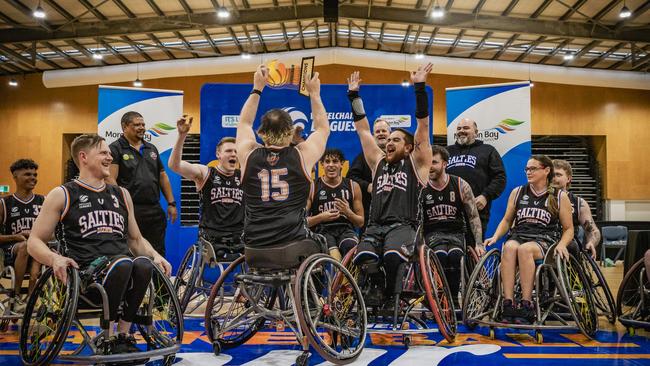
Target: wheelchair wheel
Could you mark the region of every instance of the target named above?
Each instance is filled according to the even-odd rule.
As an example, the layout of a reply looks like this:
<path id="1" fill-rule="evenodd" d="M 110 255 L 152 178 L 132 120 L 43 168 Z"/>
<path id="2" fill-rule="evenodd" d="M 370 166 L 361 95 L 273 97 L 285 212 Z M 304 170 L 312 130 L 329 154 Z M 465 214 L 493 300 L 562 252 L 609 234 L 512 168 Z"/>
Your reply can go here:
<path id="1" fill-rule="evenodd" d="M 460 296 L 460 303 L 462 308 L 463 297 L 466 292 L 466 290 L 469 278 L 473 272 L 476 265 L 479 261 L 479 257 L 475 250 L 472 246 L 467 246 L 465 251 L 465 255 L 462 257 L 461 262 L 462 273 L 461 274 L 461 282 L 459 294 Z"/>
<path id="2" fill-rule="evenodd" d="M 174 287 L 183 313 L 185 312 L 193 294 L 196 284 L 198 274 L 202 260 L 199 244 L 194 244 L 189 247 L 184 256 L 178 269 L 174 283 Z"/>
<path id="3" fill-rule="evenodd" d="M 568 260 L 563 260 L 556 254 L 556 266 L 560 283 L 560 292 L 568 305 L 572 315 L 581 332 L 586 336 L 592 338 L 596 333 L 598 326 L 597 310 L 591 288 L 591 284 L 584 273 L 580 264 L 571 254 Z"/>
<path id="4" fill-rule="evenodd" d="M 617 294 L 617 306 L 616 313 L 620 321 L 625 325 L 625 320 L 643 321 L 647 323 L 650 313 L 648 290 L 649 285 L 645 271 L 644 260 L 643 257 L 628 270 L 622 281 Z"/>
<path id="5" fill-rule="evenodd" d="M 245 257 L 241 256 L 231 263 L 221 275 L 212 288 L 205 311 L 205 322 L 206 332 L 216 353 L 224 349 L 238 346 L 249 340 L 265 324 L 265 319 L 257 315 L 254 311 L 254 306 L 261 306 L 268 309 L 272 308 L 276 299 L 277 290 L 267 286 L 245 284 L 241 281 L 230 284 L 226 283 L 226 279 L 231 279 L 238 273 L 242 273 L 245 262 Z M 257 304 L 252 304 L 249 299 L 242 294 L 243 289 L 248 295 L 255 300 Z M 226 291 L 223 290 L 227 287 L 232 287 Z"/>
<path id="6" fill-rule="evenodd" d="M 30 366 L 37 365 L 48 365 L 57 356 L 64 344 L 74 316 L 76 312 L 79 293 L 79 277 L 76 269 L 69 267 L 67 271 L 67 283 L 63 283 L 55 277 L 50 267 L 40 277 L 26 305 L 21 328 L 19 344 L 20 356 L 23 364 Z"/>
<path id="7" fill-rule="evenodd" d="M 147 350 L 153 350 L 171 347 L 177 344 L 181 344 L 184 330 L 183 321 L 183 316 L 179 302 L 174 288 L 166 275 L 162 272 L 158 266 L 154 265 L 151 282 L 138 314 L 147 321 L 137 323 L 140 332 L 147 344 Z M 165 357 L 173 360 L 173 355 L 169 355 Z"/>
<path id="8" fill-rule="evenodd" d="M 431 309 L 440 331 L 444 338 L 450 343 L 454 342 L 456 334 L 457 321 L 455 312 L 453 306 L 451 292 L 442 267 L 437 257 L 433 251 L 425 245 L 419 245 L 419 253 L 420 267 L 426 296 Z"/>
<path id="9" fill-rule="evenodd" d="M 499 279 L 500 253 L 497 248 L 491 250 L 478 262 L 467 283 L 466 291 L 463 297 L 462 311 L 464 323 L 471 329 L 477 325 L 471 319 L 480 319 L 492 312 L 497 303 L 497 299 L 499 294 L 499 289 L 497 286 Z"/>
<path id="10" fill-rule="evenodd" d="M 587 278 L 591 282 L 593 296 L 600 313 L 606 316 L 610 323 L 614 324 L 616 320 L 616 305 L 610 289 L 596 261 L 591 256 L 584 252 L 580 253 L 582 263 L 584 264 L 584 271 Z"/>
<path id="11" fill-rule="evenodd" d="M 352 274 L 340 263 L 328 255 L 320 254 L 315 254 L 306 259 L 297 271 L 294 293 L 297 305 L 296 314 L 301 328 L 311 345 L 324 359 L 335 364 L 347 364 L 358 358 L 362 351 L 365 344 L 367 320 L 363 298 L 360 290 Z"/>

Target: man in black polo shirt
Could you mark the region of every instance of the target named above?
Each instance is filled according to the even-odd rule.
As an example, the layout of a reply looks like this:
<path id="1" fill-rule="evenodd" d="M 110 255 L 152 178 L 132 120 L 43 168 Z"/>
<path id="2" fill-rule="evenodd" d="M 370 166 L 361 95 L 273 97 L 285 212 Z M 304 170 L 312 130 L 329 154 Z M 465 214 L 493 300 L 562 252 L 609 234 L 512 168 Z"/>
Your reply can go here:
<path id="1" fill-rule="evenodd" d="M 144 238 L 148 240 L 157 252 L 164 256 L 165 248 L 166 216 L 159 203 L 161 189 L 168 203 L 167 214 L 172 223 L 176 220 L 177 212 L 172 190 L 157 149 L 154 145 L 143 140 L 146 128 L 142 115 L 137 112 L 129 111 L 122 116 L 121 123 L 123 134 L 118 140 L 109 145 L 113 159 L 110 169 L 110 176 L 107 180 L 109 184 L 116 184 L 127 189 L 133 198 L 135 218 Z"/>

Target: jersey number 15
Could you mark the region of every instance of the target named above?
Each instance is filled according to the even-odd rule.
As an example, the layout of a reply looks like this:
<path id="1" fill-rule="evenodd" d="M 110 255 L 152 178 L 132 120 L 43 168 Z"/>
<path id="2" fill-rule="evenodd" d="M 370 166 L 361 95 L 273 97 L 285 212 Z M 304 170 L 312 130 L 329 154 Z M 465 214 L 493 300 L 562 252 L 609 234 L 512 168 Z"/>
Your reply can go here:
<path id="1" fill-rule="evenodd" d="M 281 176 L 289 174 L 286 167 L 281 169 L 270 169 L 272 170 L 262 169 L 258 174 L 258 178 L 260 179 L 261 189 L 261 199 L 266 202 L 272 199 L 275 201 L 283 201 L 287 199 L 289 195 L 289 184 L 285 181 L 281 180 Z M 270 192 L 272 188 L 274 191 Z"/>

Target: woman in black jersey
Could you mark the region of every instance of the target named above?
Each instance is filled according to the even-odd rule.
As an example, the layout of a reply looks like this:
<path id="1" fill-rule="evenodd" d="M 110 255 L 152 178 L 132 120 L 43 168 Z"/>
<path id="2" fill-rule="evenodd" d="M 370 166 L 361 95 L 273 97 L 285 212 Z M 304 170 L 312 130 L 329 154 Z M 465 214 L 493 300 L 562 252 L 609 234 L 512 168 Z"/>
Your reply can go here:
<path id="1" fill-rule="evenodd" d="M 496 230 L 493 236 L 485 241 L 486 246 L 492 245 L 501 237 L 509 231 L 509 235 L 502 249 L 501 262 L 501 274 L 503 293 L 503 319 L 508 322 L 529 323 L 534 320 L 535 314 L 532 296 L 535 273 L 535 261 L 542 259 L 550 246 L 557 242 L 556 253 L 565 258 L 570 257 L 567 248 L 573 238 L 573 227 L 570 202 L 566 192 L 551 185 L 554 174 L 552 159 L 544 155 L 533 155 L 528 161 L 525 169 L 528 184 L 515 188 L 510 194 L 505 215 Z M 513 301 L 514 297 L 515 275 L 518 265 L 522 292 L 522 302 L 516 305 Z"/>

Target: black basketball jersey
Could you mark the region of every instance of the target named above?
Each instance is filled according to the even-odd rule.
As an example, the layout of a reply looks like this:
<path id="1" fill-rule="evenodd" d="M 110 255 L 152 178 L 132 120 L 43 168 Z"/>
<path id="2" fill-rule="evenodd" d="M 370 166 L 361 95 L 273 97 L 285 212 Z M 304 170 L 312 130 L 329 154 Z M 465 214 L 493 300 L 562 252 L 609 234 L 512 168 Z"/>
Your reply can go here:
<path id="1" fill-rule="evenodd" d="M 44 200 L 44 196 L 36 194 L 33 194 L 31 198 L 25 201 L 22 200 L 14 194 L 10 195 L 10 196 L 2 198 L 3 215 L 2 232 L 5 235 L 12 235 L 19 234 L 24 231 L 28 231 L 32 229 L 33 224 L 40 212 L 40 210 Z"/>
<path id="2" fill-rule="evenodd" d="M 528 183 L 527 185 L 518 187 L 518 192 L 516 196 L 516 211 L 514 223 L 512 230 L 513 233 L 530 234 L 534 235 L 547 236 L 555 240 L 559 239 L 560 226 L 559 215 L 552 215 L 548 208 L 548 192 L 536 193 Z M 561 189 L 557 191 L 558 206 L 560 197 Z"/>
<path id="3" fill-rule="evenodd" d="M 352 181 L 348 178 L 343 178 L 340 184 L 334 187 L 331 186 L 324 182 L 322 178 L 318 178 L 312 199 L 310 215 L 314 216 L 327 211 L 337 211 L 335 203 L 337 198 L 347 200 L 352 208 L 352 204 L 354 197 L 352 186 Z M 319 224 L 318 227 L 345 226 L 353 227 L 352 223 L 345 216 L 340 216 L 338 219 L 330 222 Z"/>
<path id="4" fill-rule="evenodd" d="M 128 255 L 129 251 L 127 242 L 129 214 L 123 189 L 117 186 L 109 185 L 99 188 L 95 188 L 76 179 L 61 186 L 66 194 L 66 205 L 61 215 L 62 237 L 68 256 L 73 259 L 82 267 L 87 265 L 100 256 L 113 257 L 119 255 Z"/>
<path id="5" fill-rule="evenodd" d="M 579 241 L 578 235 L 580 224 L 580 210 L 582 202 L 581 198 L 571 192 L 566 191 L 572 207 L 572 218 L 574 230 L 574 240 Z M 561 230 L 560 233 L 561 236 Z"/>
<path id="6" fill-rule="evenodd" d="M 369 224 L 384 225 L 389 225 L 395 223 L 400 223 L 417 224 L 418 220 L 419 206 L 419 197 L 423 187 L 419 180 L 411 156 L 391 164 L 389 164 L 384 157 L 377 165 L 373 179 L 373 184 L 372 197 L 369 220 Z"/>
<path id="7" fill-rule="evenodd" d="M 199 228 L 203 231 L 210 235 L 220 236 L 225 235 L 239 235 L 243 229 L 244 212 L 243 195 L 240 178 L 241 173 L 238 169 L 231 175 L 227 175 L 223 173 L 218 169 L 210 167 L 207 175 L 199 191 L 200 199 L 200 219 Z"/>
<path id="8" fill-rule="evenodd" d="M 305 166 L 300 151 L 295 147 L 288 146 L 283 148 L 259 147 L 253 150 L 247 159 L 242 181 L 246 206 L 244 233 L 245 245 L 252 247 L 259 247 L 282 244 L 306 238 L 308 234 L 305 209 L 311 189 L 311 180 L 310 175 Z"/>
<path id="9" fill-rule="evenodd" d="M 466 226 L 464 206 L 462 201 L 461 182 L 461 178 L 453 175 L 448 175 L 448 181 L 442 189 L 437 189 L 430 183 L 425 187 L 422 193 L 422 205 L 424 212 L 424 232 L 464 233 Z"/>

